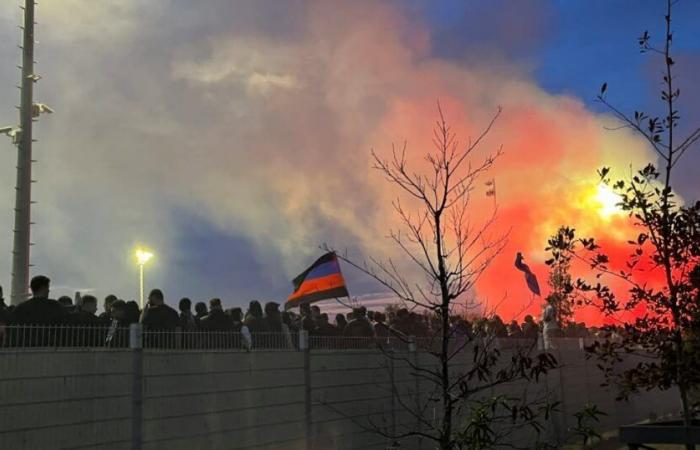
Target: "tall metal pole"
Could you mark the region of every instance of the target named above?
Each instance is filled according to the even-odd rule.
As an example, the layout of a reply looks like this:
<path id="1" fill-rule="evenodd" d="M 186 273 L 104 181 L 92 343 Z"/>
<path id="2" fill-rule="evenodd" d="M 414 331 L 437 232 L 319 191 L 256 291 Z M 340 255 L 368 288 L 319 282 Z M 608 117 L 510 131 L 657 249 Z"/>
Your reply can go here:
<path id="1" fill-rule="evenodd" d="M 11 292 L 11 304 L 16 305 L 27 299 L 29 279 L 30 253 L 31 198 L 32 134 L 33 109 L 34 57 L 34 15 L 35 5 L 34 0 L 25 0 L 24 13 L 23 40 L 22 48 L 20 122 L 21 134 L 18 145 L 17 171 L 13 252 Z"/>
<path id="2" fill-rule="evenodd" d="M 140 307 L 143 311 L 144 305 L 144 264 L 139 264 L 139 281 L 140 303 Z"/>

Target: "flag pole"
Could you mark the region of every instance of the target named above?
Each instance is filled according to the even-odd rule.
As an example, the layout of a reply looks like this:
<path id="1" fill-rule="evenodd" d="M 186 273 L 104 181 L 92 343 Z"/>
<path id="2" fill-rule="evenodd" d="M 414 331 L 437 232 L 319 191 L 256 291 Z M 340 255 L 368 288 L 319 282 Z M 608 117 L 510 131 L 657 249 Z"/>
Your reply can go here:
<path id="1" fill-rule="evenodd" d="M 356 305 L 355 304 L 352 299 L 350 295 L 350 290 L 348 287 L 347 279 L 345 282 L 345 290 L 349 292 L 347 297 L 350 302 L 349 306 L 342 302 L 336 296 L 335 300 L 339 303 L 347 308 L 354 309 Z M 333 253 L 338 261 L 338 268 L 340 271 L 341 276 L 343 272 L 340 268 L 340 261 L 345 258 L 343 258 L 338 256 L 338 253 L 334 251 Z M 345 278 L 343 275 L 343 280 L 345 280 Z"/>
<path id="2" fill-rule="evenodd" d="M 497 208 L 496 189 L 496 182 L 495 177 L 490 179 L 485 182 L 485 186 L 487 187 L 486 194 L 487 197 L 493 197 L 494 210 L 495 209 Z"/>
<path id="3" fill-rule="evenodd" d="M 349 304 L 344 303 L 338 298 L 336 296 L 335 300 L 341 305 L 347 308 L 351 309 L 353 308 L 352 305 L 347 305 Z"/>

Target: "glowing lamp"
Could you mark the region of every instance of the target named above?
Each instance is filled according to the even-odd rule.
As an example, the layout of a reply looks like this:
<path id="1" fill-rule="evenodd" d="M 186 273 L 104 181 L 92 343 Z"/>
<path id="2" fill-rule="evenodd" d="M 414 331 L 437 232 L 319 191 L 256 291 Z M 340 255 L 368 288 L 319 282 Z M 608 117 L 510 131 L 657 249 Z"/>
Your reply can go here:
<path id="1" fill-rule="evenodd" d="M 140 266 L 144 265 L 154 256 L 153 253 L 143 249 L 137 249 L 135 253 L 137 261 Z"/>

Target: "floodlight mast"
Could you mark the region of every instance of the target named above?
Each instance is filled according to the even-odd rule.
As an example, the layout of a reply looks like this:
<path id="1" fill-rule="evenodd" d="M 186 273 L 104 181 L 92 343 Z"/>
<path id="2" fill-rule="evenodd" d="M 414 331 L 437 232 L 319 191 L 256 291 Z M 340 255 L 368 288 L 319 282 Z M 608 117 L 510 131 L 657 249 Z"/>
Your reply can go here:
<path id="1" fill-rule="evenodd" d="M 23 42 L 22 47 L 20 122 L 21 133 L 18 143 L 17 172 L 16 186 L 14 234 L 12 266 L 11 297 L 11 304 L 16 305 L 27 299 L 28 295 L 30 256 L 31 198 L 32 172 L 32 141 L 33 103 L 33 85 L 37 79 L 34 74 L 34 20 L 35 4 L 34 0 L 25 0 L 24 11 Z"/>

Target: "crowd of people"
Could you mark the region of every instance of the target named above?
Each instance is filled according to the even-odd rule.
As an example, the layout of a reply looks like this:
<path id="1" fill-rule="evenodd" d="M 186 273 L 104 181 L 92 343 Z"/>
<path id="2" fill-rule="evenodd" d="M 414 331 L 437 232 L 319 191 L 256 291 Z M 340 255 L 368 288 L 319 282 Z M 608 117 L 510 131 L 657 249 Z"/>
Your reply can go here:
<path id="1" fill-rule="evenodd" d="M 389 307 L 384 311 L 369 311 L 362 305 L 345 314 L 336 314 L 333 320 L 316 305 L 301 304 L 299 312 L 281 311 L 279 303 L 251 301 L 246 312 L 239 307 L 224 309 L 221 299 L 217 298 L 195 304 L 188 298 L 179 299 L 178 311 L 166 304 L 163 292 L 156 288 L 150 292 L 147 304 L 142 310 L 137 302 L 118 299 L 115 295 L 108 295 L 103 302 L 104 313 L 97 315 L 98 299 L 91 295 L 84 295 L 75 302 L 69 297 L 61 297 L 57 300 L 50 299 L 50 280 L 44 276 L 36 276 L 30 282 L 32 297 L 17 306 L 6 306 L 0 286 L 0 325 L 52 325 L 103 326 L 115 329 L 128 327 L 134 323 L 141 323 L 146 331 L 221 332 L 238 332 L 248 337 L 263 333 L 278 333 L 290 335 L 304 329 L 310 336 L 327 337 L 358 337 L 367 338 L 435 336 L 442 325 L 439 317 L 402 308 Z M 535 339 L 547 328 L 545 311 L 544 320 L 539 322 L 529 315 L 520 323 L 514 320 L 506 324 L 498 315 L 470 320 L 458 315 L 450 317 L 450 330 L 457 336 L 491 335 L 498 338 Z M 587 328 L 583 323 L 572 323 L 558 330 L 557 336 L 570 337 L 595 337 L 596 330 Z"/>

